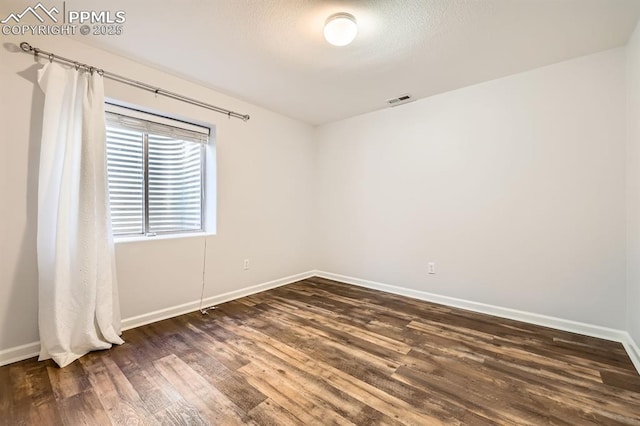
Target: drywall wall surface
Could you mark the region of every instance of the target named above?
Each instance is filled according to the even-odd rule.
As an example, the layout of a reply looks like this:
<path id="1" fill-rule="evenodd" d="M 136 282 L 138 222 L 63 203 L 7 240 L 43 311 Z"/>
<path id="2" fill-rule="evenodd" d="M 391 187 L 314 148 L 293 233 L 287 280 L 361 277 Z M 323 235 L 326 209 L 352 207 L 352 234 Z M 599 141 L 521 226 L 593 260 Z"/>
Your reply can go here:
<path id="1" fill-rule="evenodd" d="M 37 70 L 47 59 L 35 62 L 33 56 L 13 51 L 23 39 L 37 47 L 207 102 L 251 115 L 251 120 L 245 122 L 111 81 L 105 81 L 106 95 L 112 99 L 215 126 L 215 137 L 217 193 L 210 201 L 217 199 L 217 234 L 207 237 L 205 297 L 211 297 L 310 270 L 313 266 L 309 248 L 314 156 L 314 132 L 310 126 L 140 64 L 60 36 L 4 37 L 0 52 L 0 69 L 1 169 L 0 189 L 3 201 L 0 206 L 0 350 L 38 341 L 37 308 L 36 221 L 38 168 L 43 96 L 35 82 Z M 116 249 L 122 316 L 128 318 L 198 300 L 201 292 L 205 237 L 190 238 L 118 243 Z M 250 269 L 243 270 L 243 259 L 250 259 Z"/>
<path id="2" fill-rule="evenodd" d="M 627 233 L 628 237 L 627 242 L 627 330 L 638 346 L 640 342 L 640 26 L 638 26 L 630 40 L 627 49 L 627 109 Z"/>
<path id="3" fill-rule="evenodd" d="M 431 97 L 408 104 L 325 125 L 317 130 L 316 208 L 318 268 L 325 271 L 423 291 L 617 329 L 625 329 L 625 49 L 619 48 Z M 428 262 L 435 262 L 435 274 L 428 274 Z"/>

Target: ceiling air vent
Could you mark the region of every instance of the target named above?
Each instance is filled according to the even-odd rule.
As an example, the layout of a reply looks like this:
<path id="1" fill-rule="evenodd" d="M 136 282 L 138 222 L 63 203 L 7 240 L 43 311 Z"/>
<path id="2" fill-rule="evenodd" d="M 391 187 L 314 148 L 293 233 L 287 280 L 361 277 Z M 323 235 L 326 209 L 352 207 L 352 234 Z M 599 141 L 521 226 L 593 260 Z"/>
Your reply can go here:
<path id="1" fill-rule="evenodd" d="M 413 100 L 410 94 L 404 94 L 400 96 L 395 98 L 390 99 L 386 101 L 387 105 L 392 107 L 395 106 L 403 104 L 409 102 Z"/>

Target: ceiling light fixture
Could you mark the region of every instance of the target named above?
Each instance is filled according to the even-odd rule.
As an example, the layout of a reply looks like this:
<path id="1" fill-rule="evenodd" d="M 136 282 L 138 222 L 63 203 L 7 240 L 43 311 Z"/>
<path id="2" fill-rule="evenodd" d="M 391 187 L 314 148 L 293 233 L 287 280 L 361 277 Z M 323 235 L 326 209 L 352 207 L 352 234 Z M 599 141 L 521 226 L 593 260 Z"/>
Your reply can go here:
<path id="1" fill-rule="evenodd" d="M 358 32 L 358 29 L 355 18 L 353 15 L 346 13 L 338 13 L 333 15 L 332 15 L 326 20 L 324 28 L 324 38 L 331 44 L 337 46 L 345 46 L 351 43 L 355 38 Z"/>

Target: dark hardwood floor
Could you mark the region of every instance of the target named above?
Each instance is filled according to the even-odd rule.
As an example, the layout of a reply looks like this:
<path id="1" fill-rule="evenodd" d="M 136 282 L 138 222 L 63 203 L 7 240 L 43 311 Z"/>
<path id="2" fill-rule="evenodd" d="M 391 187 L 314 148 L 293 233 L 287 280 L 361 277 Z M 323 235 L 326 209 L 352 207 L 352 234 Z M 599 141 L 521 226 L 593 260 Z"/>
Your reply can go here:
<path id="1" fill-rule="evenodd" d="M 0 425 L 100 425 L 117 424 L 224 425 L 251 424 L 269 425 L 382 424 L 392 425 L 471 424 L 640 425 L 640 380 L 621 344 L 442 306 L 317 278 L 313 278 L 224 304 L 208 315 L 193 313 L 124 332 L 126 344 L 108 351 L 91 353 L 63 370 L 51 363 L 28 360 L 0 368 Z"/>

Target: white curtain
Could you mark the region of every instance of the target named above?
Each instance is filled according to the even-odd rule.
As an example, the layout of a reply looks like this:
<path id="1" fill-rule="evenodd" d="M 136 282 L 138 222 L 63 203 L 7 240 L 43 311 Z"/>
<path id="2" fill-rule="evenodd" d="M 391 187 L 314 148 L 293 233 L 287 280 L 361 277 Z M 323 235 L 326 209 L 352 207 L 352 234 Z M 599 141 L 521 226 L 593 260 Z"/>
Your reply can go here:
<path id="1" fill-rule="evenodd" d="M 52 358 L 60 367 L 64 367 L 90 351 L 110 348 L 112 344 L 121 344 L 120 331 L 120 319 L 115 268 L 115 260 L 107 190 L 103 77 L 94 72 L 79 71 L 54 63 L 48 63 L 38 72 L 38 82 L 45 94 L 39 174 L 37 247 L 39 279 L 39 324 L 41 347 L 40 360 Z"/>

